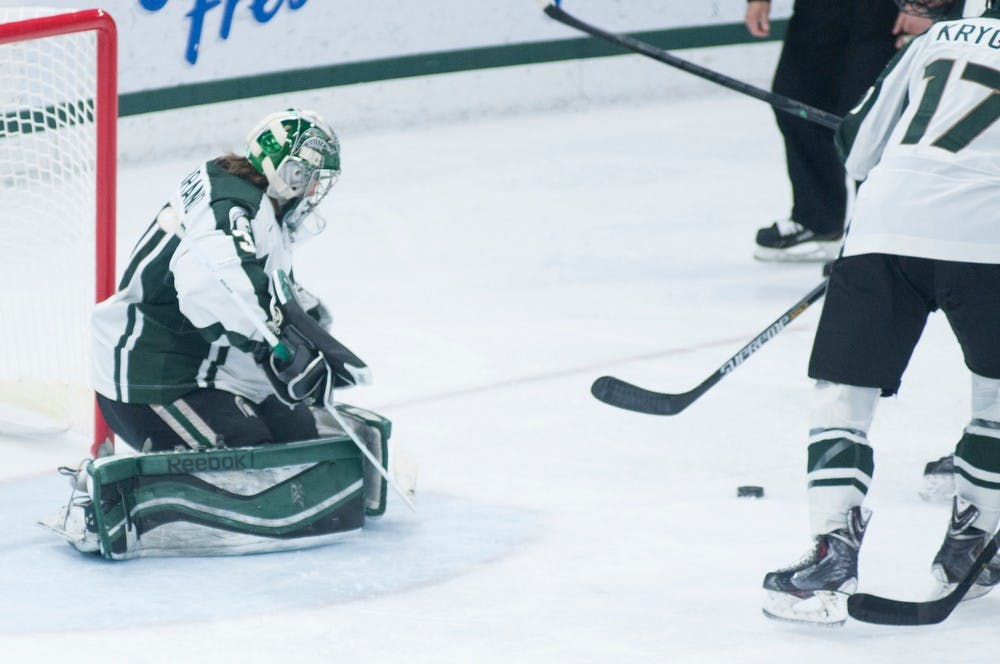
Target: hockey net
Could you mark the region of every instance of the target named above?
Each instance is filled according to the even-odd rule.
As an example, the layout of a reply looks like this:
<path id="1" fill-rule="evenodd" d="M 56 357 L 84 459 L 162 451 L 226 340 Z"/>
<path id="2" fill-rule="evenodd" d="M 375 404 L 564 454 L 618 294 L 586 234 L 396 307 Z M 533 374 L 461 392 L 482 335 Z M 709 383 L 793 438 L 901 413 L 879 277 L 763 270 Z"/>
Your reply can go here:
<path id="1" fill-rule="evenodd" d="M 75 11 L 35 8 L 0 8 L 0 281 L 3 323 L 0 327 L 0 435 L 15 436 L 74 430 L 102 441 L 109 432 L 95 411 L 90 376 L 90 316 L 94 302 L 110 295 L 114 286 L 115 179 L 117 98 L 116 83 L 116 32 L 111 16 L 100 10 Z"/>

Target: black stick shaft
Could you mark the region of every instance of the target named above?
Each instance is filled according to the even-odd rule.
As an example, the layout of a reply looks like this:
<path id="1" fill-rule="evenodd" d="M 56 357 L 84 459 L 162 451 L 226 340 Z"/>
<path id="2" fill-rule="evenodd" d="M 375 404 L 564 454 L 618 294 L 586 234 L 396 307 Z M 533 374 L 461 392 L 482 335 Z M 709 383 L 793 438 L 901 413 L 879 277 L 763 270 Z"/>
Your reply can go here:
<path id="1" fill-rule="evenodd" d="M 779 333 L 790 323 L 824 295 L 829 281 L 824 280 L 774 321 L 764 330 L 735 354 L 722 366 L 718 369 L 711 382 L 705 381 L 704 385 L 713 385 L 725 375 L 736 369 L 748 358 L 767 342 Z"/>
<path id="2" fill-rule="evenodd" d="M 1000 536 L 999 532 L 987 545 L 977 558 L 960 583 L 948 594 L 938 599 L 919 602 L 895 600 L 865 593 L 857 593 L 848 598 L 848 612 L 853 618 L 865 622 L 887 625 L 912 626 L 936 624 L 945 620 L 962 600 L 974 584 L 979 575 L 997 553 Z"/>
<path id="3" fill-rule="evenodd" d="M 682 411 L 735 369 L 825 294 L 828 282 L 824 280 L 743 347 L 700 384 L 691 390 L 678 394 L 656 392 L 639 387 L 610 376 L 601 377 L 594 382 L 591 389 L 593 395 L 604 403 L 628 410 L 657 415 L 675 415 Z"/>
<path id="4" fill-rule="evenodd" d="M 653 59 L 768 103 L 776 109 L 831 129 L 836 129 L 842 119 L 838 116 L 777 93 L 770 92 L 685 60 L 673 55 L 668 52 L 629 36 L 610 33 L 580 20 L 567 13 L 560 7 L 550 3 L 544 10 L 547 15 L 559 22 L 591 35 Z"/>

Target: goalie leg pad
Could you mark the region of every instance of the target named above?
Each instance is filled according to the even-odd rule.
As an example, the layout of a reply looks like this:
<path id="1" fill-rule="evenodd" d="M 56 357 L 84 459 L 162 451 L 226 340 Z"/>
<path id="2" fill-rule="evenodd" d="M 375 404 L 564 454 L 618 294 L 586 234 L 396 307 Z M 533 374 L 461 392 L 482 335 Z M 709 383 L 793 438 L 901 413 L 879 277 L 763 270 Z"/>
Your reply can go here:
<path id="1" fill-rule="evenodd" d="M 337 411 L 385 470 L 389 471 L 389 451 L 388 442 L 391 435 L 391 422 L 377 413 L 346 404 L 336 404 Z M 370 463 L 364 462 L 365 513 L 369 517 L 377 517 L 383 515 L 386 508 L 387 482 Z M 317 428 L 321 435 L 345 435 L 338 423 L 324 408 L 314 408 L 313 412 L 316 419 Z"/>
<path id="2" fill-rule="evenodd" d="M 96 537 L 102 557 L 116 560 L 155 555 L 229 555 L 303 548 L 323 544 L 360 530 L 365 521 L 361 457 L 350 438 L 338 437 L 280 445 L 185 452 L 155 453 L 124 457 L 105 457 L 91 462 L 86 469 Z"/>

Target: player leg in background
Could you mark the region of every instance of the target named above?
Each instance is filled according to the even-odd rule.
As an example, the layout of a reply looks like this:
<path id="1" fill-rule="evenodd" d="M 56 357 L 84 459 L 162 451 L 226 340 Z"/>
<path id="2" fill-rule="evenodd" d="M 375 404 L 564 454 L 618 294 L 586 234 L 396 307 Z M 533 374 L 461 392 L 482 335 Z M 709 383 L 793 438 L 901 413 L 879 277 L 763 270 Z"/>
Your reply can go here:
<path id="1" fill-rule="evenodd" d="M 893 0 L 846 0 L 834 3 L 814 0 L 798 0 L 791 18 L 773 84 L 773 90 L 822 109 L 842 115 L 860 98 L 895 51 L 891 32 L 897 11 Z M 792 189 L 793 206 L 789 217 L 757 232 L 755 258 L 768 261 L 830 261 L 837 255 L 843 231 L 847 199 L 844 172 L 832 141 L 832 131 L 786 114 L 776 112 L 777 123 L 784 140 L 788 173 Z"/>
<path id="2" fill-rule="evenodd" d="M 843 171 L 834 148 L 832 131 L 799 118 L 775 111 L 775 118 L 784 142 L 787 172 L 791 185 L 793 203 L 789 219 L 779 221 L 757 232 L 754 258 L 769 261 L 796 261 L 828 259 L 827 249 L 834 253 L 841 233 L 846 196 Z M 787 96 L 832 113 L 838 98 L 839 82 L 845 72 L 843 55 L 847 39 L 843 3 L 820 0 L 797 0 L 790 19 L 772 86 L 773 92 Z"/>
<path id="3" fill-rule="evenodd" d="M 932 573 L 941 584 L 942 593 L 950 592 L 961 579 L 995 532 L 1000 521 L 1000 489 L 996 488 L 1000 477 L 1000 382 L 973 375 L 973 390 L 980 398 L 974 398 L 972 419 L 956 448 L 954 457 L 955 471 L 955 493 L 951 518 L 943 542 L 932 563 Z M 980 575 L 965 597 L 970 599 L 984 595 L 1000 582 L 1000 554 L 994 558 Z"/>
<path id="4" fill-rule="evenodd" d="M 1000 358 L 996 352 L 996 339 L 1000 326 L 1000 304 L 995 296 L 1000 285 L 1000 265 L 938 262 L 937 285 L 941 305 L 962 348 L 966 364 L 971 371 L 971 419 L 955 449 L 954 460 L 955 494 L 952 515 L 943 543 L 932 564 L 932 571 L 946 592 L 955 586 L 995 532 L 1000 521 Z M 979 577 L 965 598 L 980 597 L 1000 582 L 1000 555 L 997 555 Z"/>
<path id="5" fill-rule="evenodd" d="M 879 396 L 894 394 L 934 302 L 929 295 L 932 271 L 924 267 L 928 262 L 914 259 L 910 271 L 903 270 L 898 257 L 876 254 L 841 258 L 831 277 L 810 361 L 809 376 L 816 379 L 810 425 L 807 471 L 812 551 L 795 565 L 766 574 L 764 581 L 765 596 L 764 613 L 770 617 L 799 622 L 833 625 L 847 621 L 847 597 L 857 588 L 857 557 L 870 514 L 862 505 L 874 472 L 874 455 L 867 436 Z"/>

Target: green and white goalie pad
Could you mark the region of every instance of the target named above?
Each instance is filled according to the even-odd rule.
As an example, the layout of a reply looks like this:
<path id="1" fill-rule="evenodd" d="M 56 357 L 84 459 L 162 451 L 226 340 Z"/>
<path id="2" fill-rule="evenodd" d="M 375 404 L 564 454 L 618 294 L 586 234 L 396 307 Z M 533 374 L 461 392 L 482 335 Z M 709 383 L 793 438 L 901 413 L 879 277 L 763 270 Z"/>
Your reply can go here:
<path id="1" fill-rule="evenodd" d="M 345 404 L 337 404 L 337 411 L 384 469 L 389 470 L 389 458 L 388 441 L 391 435 L 391 421 L 371 411 Z M 367 517 L 380 517 L 386 510 L 387 482 L 371 464 L 364 462 L 365 510 Z M 314 413 L 320 436 L 340 435 L 346 435 L 332 416 L 323 409 L 315 409 Z"/>
<path id="2" fill-rule="evenodd" d="M 375 481 L 370 481 L 368 465 L 352 440 L 342 433 L 311 441 L 240 448 L 228 448 L 104 457 L 86 462 L 81 472 L 86 481 L 86 493 L 72 498 L 57 519 L 46 524 L 83 552 L 98 552 L 105 558 L 119 560 L 147 556 L 233 555 L 307 548 L 338 540 L 363 528 L 367 515 L 378 516 L 385 511 L 385 483 L 375 470 Z M 348 422 L 357 427 L 369 449 L 377 441 L 380 462 L 387 464 L 389 421 L 357 408 Z"/>

